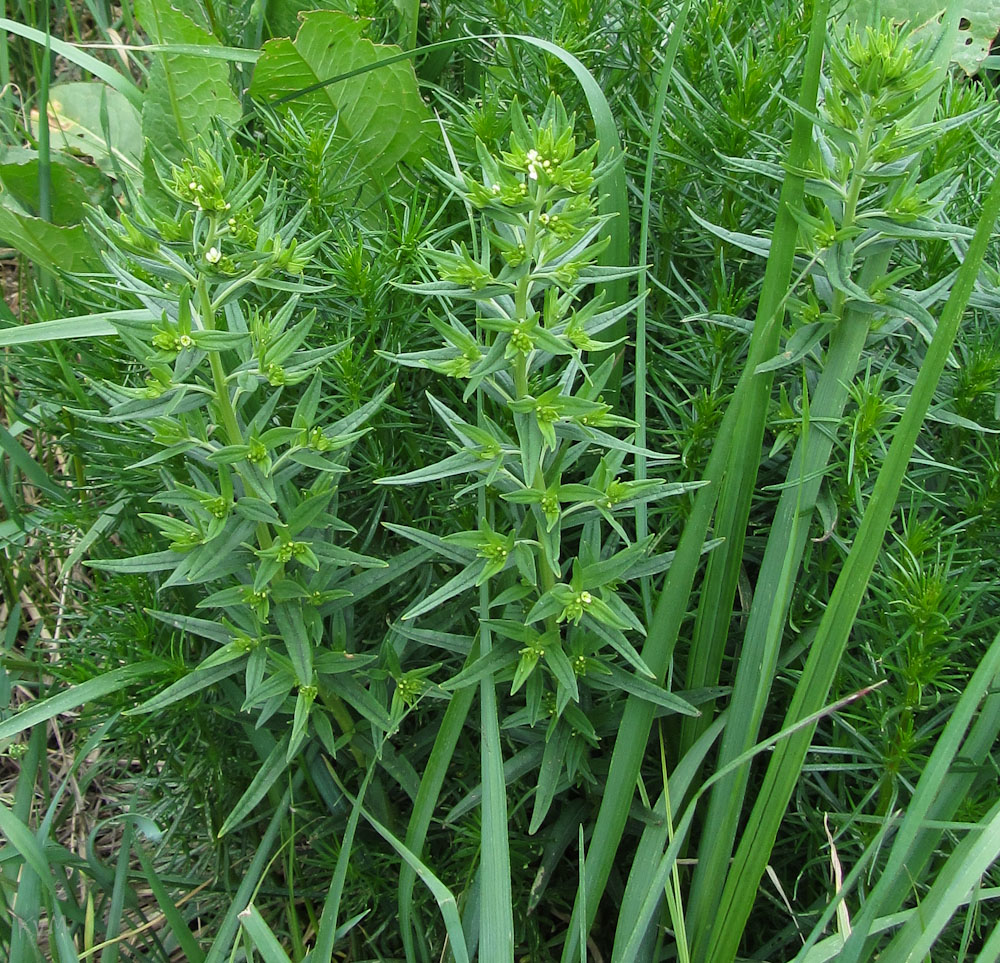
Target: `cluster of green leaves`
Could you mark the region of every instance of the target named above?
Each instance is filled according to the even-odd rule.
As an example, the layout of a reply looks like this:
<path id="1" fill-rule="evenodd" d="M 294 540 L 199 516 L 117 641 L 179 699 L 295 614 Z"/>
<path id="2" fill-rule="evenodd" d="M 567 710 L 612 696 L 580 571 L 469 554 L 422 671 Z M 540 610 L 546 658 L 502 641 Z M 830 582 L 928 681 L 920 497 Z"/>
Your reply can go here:
<path id="1" fill-rule="evenodd" d="M 665 570 L 672 555 L 652 552 L 653 536 L 638 540 L 629 533 L 636 507 L 697 488 L 623 475 L 626 458 L 640 451 L 621 431 L 635 426 L 601 399 L 618 344 L 597 337 L 635 307 L 634 301 L 616 307 L 582 297 L 588 286 L 615 278 L 623 272 L 595 265 L 602 223 L 592 196 L 603 172 L 594 166 L 595 147 L 577 151 L 573 121 L 554 97 L 539 120 L 527 122 L 514 102 L 509 148 L 496 157 L 479 141 L 480 175 L 436 173 L 479 216 L 472 249 L 453 241 L 453 252 L 428 251 L 441 280 L 412 288 L 440 300 L 446 317 L 428 316 L 444 343 L 442 347 L 392 356 L 400 365 L 425 367 L 460 382 L 465 410 L 455 410 L 429 395 L 432 407 L 453 438 L 453 455 L 418 470 L 377 480 L 384 485 L 411 485 L 471 474 L 459 495 L 479 498 L 477 529 L 446 534 L 399 528 L 400 532 L 463 566 L 453 577 L 402 615 L 404 622 L 432 612 L 463 591 L 483 586 L 479 629 L 501 640 L 446 685 L 468 685 L 490 672 L 496 682 L 510 681 L 511 695 L 524 687 L 526 707 L 511 710 L 501 725 L 510 731 L 547 722 L 531 830 L 541 826 L 565 768 L 568 780 L 594 782 L 587 755 L 617 724 L 606 693 L 633 692 L 668 711 L 694 713 L 693 707 L 648 681 L 653 677 L 633 645 L 646 631 L 633 609 L 635 594 L 623 595 L 627 583 Z M 591 351 L 605 356 L 599 364 L 587 364 Z M 518 741 L 532 741 L 527 729 Z"/>
<path id="2" fill-rule="evenodd" d="M 614 960 L 915 959 L 928 952 L 998 958 L 997 936 L 984 931 L 999 821 L 989 788 L 998 714 L 995 589 L 979 552 L 997 533 L 996 348 L 987 321 L 955 336 L 964 306 L 995 312 L 996 277 L 979 270 L 998 200 L 981 150 L 998 136 L 987 94 L 948 72 L 989 19 L 953 10 L 912 37 L 852 2 L 842 23 L 827 25 L 828 5 L 692 0 L 661 11 L 643 3 L 428 3 L 336 3 L 298 14 L 297 4 L 148 3 L 133 11 L 157 50 L 125 52 L 146 82 L 22 22 L 11 31 L 38 46 L 38 126 L 22 127 L 7 110 L 0 232 L 39 266 L 34 325 L 6 324 L 0 343 L 17 346 L 4 394 L 4 588 L 14 600 L 51 573 L 62 602 L 29 633 L 14 609 L 4 636 L 4 678 L 37 686 L 39 700 L 0 720 L 0 737 L 23 769 L 12 809 L 0 808 L 11 856 L 0 869 L 1 939 L 15 958 L 38 959 L 38 931 L 48 923 L 55 959 L 114 953 L 121 934 L 150 958 L 223 959 L 241 941 L 249 958 L 328 961 L 337 947 L 356 957 L 576 960 L 590 940 Z M 47 722 L 80 709 L 75 773 L 136 761 L 118 852 L 77 857 L 58 841 L 68 780 L 31 816 Z M 139 932 L 147 911 L 129 891 L 134 855 L 166 921 L 164 936 Z M 47 87 L 46 43 L 103 81 Z M 442 151 L 404 54 L 418 39 L 445 43 L 411 53 L 447 134 Z M 793 915 L 759 898 L 768 866 Z M 610 101 L 630 151 L 617 157 Z"/>
<path id="3" fill-rule="evenodd" d="M 104 565 L 118 571 L 161 573 L 162 587 L 204 585 L 206 596 L 197 604 L 211 619 L 161 614 L 167 621 L 218 643 L 218 650 L 142 709 L 149 712 L 241 670 L 245 675 L 244 711 L 259 710 L 258 725 L 279 711 L 294 691 L 293 725 L 286 739 L 286 758 L 293 758 L 304 742 L 310 713 L 330 753 L 336 753 L 331 724 L 312 704 L 334 700 L 335 676 L 370 662 L 370 656 L 335 650 L 313 657 L 323 635 L 321 608 L 356 594 L 342 585 L 357 570 L 386 564 L 336 543 L 356 533 L 334 513 L 338 477 L 347 470 L 348 451 L 389 391 L 384 391 L 355 411 L 337 411 L 323 395 L 323 368 L 347 347 L 344 342 L 309 348 L 316 312 L 297 313 L 298 296 L 312 288 L 301 276 L 325 237 L 316 235 L 299 245 L 295 236 L 304 211 L 290 222 L 278 223 L 278 185 L 263 163 L 253 172 L 218 140 L 216 149 L 159 174 L 166 205 L 157 209 L 146 192 L 118 222 L 106 217 L 99 228 L 117 284 L 160 313 L 160 320 L 116 321 L 120 338 L 147 373 L 142 386 L 97 386 L 109 407 L 106 420 L 140 423 L 152 434 L 158 451 L 137 465 L 161 464 L 162 489 L 151 501 L 165 511 L 140 513 L 168 540 L 167 550 Z"/>

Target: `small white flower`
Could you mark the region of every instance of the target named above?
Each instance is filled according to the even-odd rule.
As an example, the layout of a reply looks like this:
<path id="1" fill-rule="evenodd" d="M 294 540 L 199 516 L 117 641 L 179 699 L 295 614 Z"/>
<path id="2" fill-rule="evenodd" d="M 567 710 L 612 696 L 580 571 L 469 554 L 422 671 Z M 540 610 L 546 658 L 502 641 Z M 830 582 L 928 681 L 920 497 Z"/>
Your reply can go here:
<path id="1" fill-rule="evenodd" d="M 195 181 L 191 181 L 188 186 L 190 190 L 194 191 L 198 190 L 199 186 Z"/>
<path id="2" fill-rule="evenodd" d="M 538 173 L 537 169 L 534 164 L 530 164 L 528 168 L 528 177 L 533 180 L 538 180 Z"/>
<path id="3" fill-rule="evenodd" d="M 532 164 L 539 160 L 540 154 L 534 149 L 530 149 L 527 153 L 527 159 L 531 165 Z"/>
<path id="4" fill-rule="evenodd" d="M 212 264 L 216 264 L 220 261 L 222 256 L 220 251 L 216 247 L 212 246 L 205 254 L 205 260 Z"/>

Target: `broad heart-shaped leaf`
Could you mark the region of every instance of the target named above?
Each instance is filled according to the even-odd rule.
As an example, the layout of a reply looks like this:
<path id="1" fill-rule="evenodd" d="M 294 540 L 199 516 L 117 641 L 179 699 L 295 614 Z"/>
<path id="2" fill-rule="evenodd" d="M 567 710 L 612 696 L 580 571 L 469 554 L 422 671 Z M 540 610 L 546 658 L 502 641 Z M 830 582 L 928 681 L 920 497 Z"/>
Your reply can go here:
<path id="1" fill-rule="evenodd" d="M 99 167 L 108 174 L 113 170 L 112 159 L 120 166 L 138 170 L 142 151 L 142 129 L 140 113 L 120 92 L 100 82 L 73 82 L 55 85 L 50 90 L 48 108 L 48 120 L 53 145 L 93 158 Z M 107 112 L 107 138 L 102 118 L 102 109 Z"/>
<path id="2" fill-rule="evenodd" d="M 939 16 L 943 10 L 953 5 L 960 16 L 958 34 L 952 60 L 970 75 L 977 73 L 989 52 L 993 40 L 1000 31 L 1000 0 L 851 0 L 845 13 L 845 19 L 863 25 L 881 17 L 900 22 L 909 22 L 918 36 L 925 37 L 932 42 L 940 29 Z"/>
<path id="3" fill-rule="evenodd" d="M 142 132 L 144 137 L 168 156 L 179 157 L 217 118 L 224 124 L 235 125 L 241 117 L 240 105 L 230 86 L 229 66 L 225 61 L 179 53 L 155 54 L 142 109 Z M 157 43 L 191 44 L 218 48 L 219 41 L 169 4 L 168 0 L 136 0 L 137 17 L 151 40 Z"/>
<path id="4" fill-rule="evenodd" d="M 266 6 L 265 22 L 269 38 L 294 37 L 300 26 L 299 13 L 320 10 L 331 10 L 350 12 L 351 4 L 346 0 L 269 0 Z"/>
<path id="5" fill-rule="evenodd" d="M 59 226 L 16 210 L 0 202 L 0 240 L 17 249 L 37 265 L 50 270 L 60 270 L 70 273 L 80 273 L 99 269 L 101 262 L 83 225 Z"/>
<path id="6" fill-rule="evenodd" d="M 429 136 L 429 113 L 421 98 L 412 64 L 403 60 L 330 85 L 289 101 L 291 109 L 298 111 L 313 108 L 338 117 L 338 131 L 348 139 L 356 167 L 380 176 L 388 173 L 402 160 L 418 161 Z M 343 74 L 362 68 L 400 52 L 398 46 L 378 45 L 362 37 L 364 23 L 337 11 L 314 11 L 304 15 L 295 41 L 283 38 L 267 41 L 256 65 L 250 91 L 252 96 L 267 103 Z"/>

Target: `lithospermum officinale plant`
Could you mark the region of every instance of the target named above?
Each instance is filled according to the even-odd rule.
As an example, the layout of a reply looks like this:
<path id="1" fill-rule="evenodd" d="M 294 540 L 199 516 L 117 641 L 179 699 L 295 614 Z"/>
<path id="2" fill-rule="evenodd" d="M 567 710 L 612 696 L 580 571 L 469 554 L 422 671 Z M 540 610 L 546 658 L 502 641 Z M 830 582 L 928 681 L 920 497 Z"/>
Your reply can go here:
<path id="1" fill-rule="evenodd" d="M 94 563 L 98 568 L 164 574 L 160 589 L 203 586 L 197 606 L 212 618 L 196 618 L 186 613 L 156 612 L 158 619 L 219 646 L 193 670 L 138 709 L 150 712 L 242 671 L 246 679 L 242 711 L 256 710 L 258 726 L 279 713 L 292 714 L 292 721 L 263 770 L 272 783 L 312 731 L 332 755 L 337 747 L 330 718 L 347 734 L 353 729 L 348 703 L 356 690 L 336 677 L 363 667 L 373 656 L 348 651 L 343 631 L 328 630 L 325 622 L 357 596 L 342 583 L 361 569 L 386 565 L 335 543 L 352 529 L 336 515 L 337 486 L 349 448 L 386 395 L 384 391 L 356 411 L 337 412 L 330 398 L 328 366 L 348 343 L 308 347 L 317 314 L 297 312 L 300 296 L 322 289 L 301 277 L 323 234 L 297 245 L 294 237 L 306 209 L 284 221 L 279 186 L 264 164 L 254 167 L 219 136 L 193 160 L 156 167 L 160 190 L 135 196 L 132 211 L 117 224 L 101 214 L 95 228 L 105 241 L 108 269 L 159 320 L 116 322 L 123 341 L 146 374 L 142 386 L 94 386 L 111 405 L 105 421 L 144 424 L 161 450 L 139 463 L 161 465 L 163 488 L 150 501 L 163 510 L 140 513 L 169 540 L 169 548 L 136 558 Z M 265 793 L 267 785 L 257 785 L 227 822 L 227 826 Z"/>
<path id="2" fill-rule="evenodd" d="M 620 436 L 635 426 L 602 400 L 601 391 L 612 368 L 615 343 L 597 340 L 598 334 L 634 309 L 636 301 L 610 307 L 601 296 L 585 298 L 587 286 L 629 273 L 625 269 L 594 266 L 603 219 L 597 212 L 594 191 L 604 170 L 595 164 L 596 146 L 578 151 L 572 122 L 558 97 L 552 97 L 539 121 L 526 121 L 516 101 L 512 105 L 509 149 L 494 157 L 480 141 L 476 143 L 483 177 L 435 172 L 479 217 L 470 247 L 456 243 L 451 253 L 428 251 L 441 280 L 412 287 L 439 300 L 445 317 L 428 316 L 445 343 L 438 349 L 392 355 L 398 364 L 428 368 L 462 383 L 461 408 L 429 396 L 431 406 L 454 437 L 454 454 L 427 468 L 379 480 L 381 484 L 412 485 L 452 476 L 472 476 L 456 497 L 478 496 L 479 528 L 442 536 L 396 525 L 393 529 L 461 565 L 460 572 L 401 616 L 404 622 L 428 613 L 449 599 L 479 586 L 479 657 L 445 685 L 450 689 L 509 681 L 511 695 L 523 690 L 523 703 L 508 710 L 502 727 L 520 730 L 523 741 L 536 744 L 543 738 L 530 730 L 544 723 L 544 751 L 529 831 L 537 832 L 563 780 L 593 782 L 587 753 L 615 724 L 615 693 L 631 692 L 671 712 L 695 714 L 693 706 L 658 686 L 631 641 L 645 632 L 624 594 L 627 582 L 663 571 L 672 556 L 653 552 L 653 536 L 637 540 L 629 532 L 634 507 L 699 487 L 627 477 L 626 460 L 640 452 L 653 462 L 666 460 Z M 601 352 L 604 360 L 588 364 L 588 352 Z"/>

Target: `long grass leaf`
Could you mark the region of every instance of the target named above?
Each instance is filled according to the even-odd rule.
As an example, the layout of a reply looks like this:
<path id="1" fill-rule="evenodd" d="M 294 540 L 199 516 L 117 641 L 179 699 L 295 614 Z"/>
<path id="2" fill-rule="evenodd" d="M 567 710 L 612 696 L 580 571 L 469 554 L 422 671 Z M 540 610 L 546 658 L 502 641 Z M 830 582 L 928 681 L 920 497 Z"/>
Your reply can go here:
<path id="1" fill-rule="evenodd" d="M 106 943 L 100 958 L 101 963 L 116 963 L 120 958 L 120 944 L 118 938 L 120 934 L 122 920 L 128 888 L 128 877 L 134 828 L 132 820 L 126 820 L 123 825 L 122 834 L 118 844 L 118 851 L 111 896 L 107 912 L 105 933 Z"/>
<path id="2" fill-rule="evenodd" d="M 79 956 L 63 914 L 56 905 L 53 909 L 52 917 L 53 931 L 53 939 L 57 952 L 58 963 L 79 963 Z"/>
<path id="3" fill-rule="evenodd" d="M 117 336 L 118 332 L 111 322 L 115 320 L 130 321 L 149 321 L 152 317 L 147 309 L 130 309 L 128 310 L 102 312 L 89 315 L 76 316 L 9 327 L 0 329 L 0 347 L 7 346 L 84 338 Z"/>
<path id="4" fill-rule="evenodd" d="M 808 537 L 807 521 L 814 510 L 832 448 L 833 434 L 816 430 L 796 447 L 767 542 L 738 663 L 730 710 L 731 723 L 723 736 L 718 763 L 725 764 L 755 741 L 770 693 L 791 595 Z M 743 805 L 748 773 L 742 770 L 718 785 L 712 795 L 706 820 L 713 826 L 713 832 L 702 837 L 690 904 L 689 929 L 693 938 L 694 960 L 712 959 L 707 948 L 718 925 L 718 882 L 727 871 Z M 865 346 L 870 320 L 861 307 L 849 306 L 832 334 L 822 372 L 812 400 L 812 416 L 817 423 L 839 422 L 848 398 L 847 386 L 853 378 Z M 886 248 L 865 259 L 859 278 L 860 286 L 866 290 L 888 270 L 891 249 Z M 921 114 L 933 109 L 934 98 L 927 98 L 913 117 L 917 123 Z M 723 635 L 716 636 L 714 659 L 720 659 Z M 936 84 L 944 77 L 944 65 L 939 65 Z M 727 578 L 736 579 L 735 568 Z M 750 897 L 749 887 L 743 898 Z"/>
<path id="5" fill-rule="evenodd" d="M 704 472 L 705 487 L 699 490 L 652 617 L 641 656 L 662 683 L 680 630 L 715 506 L 724 479 L 737 426 L 755 378 L 750 365 L 744 369 L 722 421 Z M 610 873 L 627 818 L 635 785 L 653 718 L 652 708 L 632 697 L 627 701 L 611 761 L 611 766 L 587 858 L 587 898 L 591 923 Z M 576 952 L 575 922 L 570 925 L 562 957 L 563 963 L 570 963 Z M 764 338 L 765 327 L 757 325 L 753 337 L 759 340 Z M 581 911 L 579 898 L 574 909 L 574 917 Z M 805 88 L 801 97 L 808 98 L 810 90 Z M 752 348 L 763 358 L 765 350 Z"/>
<path id="6" fill-rule="evenodd" d="M 43 467 L 35 461 L 21 443 L 8 432 L 4 427 L 0 424 L 0 453 L 6 453 L 12 465 L 16 467 L 24 476 L 26 480 L 49 495 L 58 498 L 60 494 L 59 488 L 51 479 Z"/>
<path id="7" fill-rule="evenodd" d="M 14 716 L 0 722 L 0 740 L 7 739 L 36 725 L 46 722 L 59 715 L 76 709 L 88 702 L 97 701 L 112 693 L 119 691 L 134 682 L 152 677 L 164 671 L 163 663 L 150 660 L 119 668 L 103 675 L 71 687 L 49 698 L 31 703 Z"/>
<path id="8" fill-rule="evenodd" d="M 96 58 L 84 52 L 74 45 L 48 36 L 48 34 L 33 27 L 5 18 L 0 18 L 0 30 L 12 33 L 41 46 L 50 43 L 53 52 L 89 72 L 123 94 L 135 108 L 142 110 L 143 94 L 131 79 L 115 70 Z"/>
<path id="9" fill-rule="evenodd" d="M 987 195 L 979 222 L 906 405 L 854 542 L 819 625 L 785 720 L 790 723 L 807 715 L 826 700 L 895 507 L 897 497 L 920 430 L 952 348 L 1000 209 L 1000 179 L 996 179 Z M 811 727 L 779 746 L 771 760 L 731 868 L 715 920 L 707 958 L 720 963 L 734 959 L 745 923 L 749 915 L 781 821 L 812 739 Z"/>
<path id="10" fill-rule="evenodd" d="M 630 866 L 628 880 L 618 913 L 612 958 L 618 960 L 626 945 L 638 928 L 638 920 L 644 902 L 652 890 L 659 859 L 670 841 L 670 828 L 665 818 L 658 824 L 647 825 L 643 831 Z M 686 797 L 693 781 L 711 748 L 721 733 L 727 717 L 724 711 L 711 724 L 684 756 L 670 776 L 668 784 L 673 799 L 682 800 Z M 653 808 L 656 813 L 666 812 L 667 799 L 662 791 Z"/>
<path id="11" fill-rule="evenodd" d="M 654 611 L 641 654 L 644 661 L 662 684 L 684 617 L 688 598 L 693 586 L 726 461 L 726 450 L 732 444 L 740 386 L 720 426 L 704 475 L 709 484 L 699 490 Z M 629 813 L 637 775 L 641 767 L 654 714 L 654 706 L 635 696 L 630 696 L 625 704 L 587 857 L 586 870 L 587 878 L 586 901 L 589 928 L 610 874 Z M 562 963 L 574 963 L 577 952 L 577 928 L 583 902 L 578 895 L 562 953 Z"/>
<path id="12" fill-rule="evenodd" d="M 253 904 L 251 904 L 239 914 L 240 924 L 249 936 L 265 963 L 291 963 L 290 957 L 285 952 L 273 931 Z"/>
<path id="13" fill-rule="evenodd" d="M 492 669 L 480 682 L 480 725 L 482 737 L 480 754 L 481 776 L 483 786 L 480 873 L 481 902 L 479 940 L 480 958 L 503 963 L 514 963 L 514 937 L 507 797 L 494 674 Z M 479 596 L 480 624 L 479 641 L 484 660 L 492 654 L 492 632 L 489 624 L 490 612 L 489 579 L 480 586 Z M 477 494 L 480 518 L 487 518 L 487 498 L 485 488 L 480 488 Z M 484 424 L 481 394 L 476 400 L 479 426 Z"/>
<path id="14" fill-rule="evenodd" d="M 340 906 L 348 871 L 355 836 L 365 795 L 376 767 L 370 765 L 352 806 L 351 813 L 340 843 L 340 850 L 320 918 L 316 941 L 309 957 L 310 963 L 330 963 L 338 933 L 338 922 Z M 323 761 L 327 769 L 331 768 L 328 760 L 324 756 Z"/>
<path id="15" fill-rule="evenodd" d="M 382 836 L 415 872 L 429 889 L 439 908 L 448 936 L 450 948 L 456 963 L 470 963 L 469 953 L 462 927 L 454 895 L 426 865 L 422 860 L 371 814 L 362 808 L 362 815 L 377 833 Z M 331 768 L 330 774 L 348 800 L 354 803 L 354 798 L 340 782 Z"/>
<path id="16" fill-rule="evenodd" d="M 975 963 L 996 963 L 1000 958 L 1000 926 L 994 928 L 976 959 Z"/>
<path id="17" fill-rule="evenodd" d="M 757 744 L 718 770 L 702 784 L 692 798 L 675 828 L 673 837 L 666 851 L 660 859 L 655 872 L 650 877 L 650 886 L 640 909 L 634 930 L 630 933 L 622 953 L 614 957 L 616 963 L 634 963 L 645 932 L 650 923 L 663 896 L 663 890 L 675 865 L 694 818 L 698 803 L 705 793 L 736 769 L 745 765 L 757 756 L 796 737 L 798 733 L 812 729 L 820 719 L 828 716 L 869 693 L 875 687 L 868 687 L 822 708 L 818 711 L 783 728 L 777 733 Z"/>
<path id="18" fill-rule="evenodd" d="M 717 684 L 725 642 L 728 637 L 752 496 L 755 488 L 774 374 L 765 372 L 754 378 L 741 407 L 737 436 L 742 442 L 730 448 L 730 460 L 720 492 L 714 527 L 715 534 L 725 541 L 709 558 L 697 614 L 685 681 L 686 688 Z M 770 248 L 746 367 L 756 370 L 760 361 L 777 354 L 798 237 L 798 224 L 793 213 L 802 206 L 805 184 L 804 172 L 813 143 L 813 125 L 808 116 L 815 110 L 826 38 L 829 0 L 822 0 L 814 6 L 798 103 L 801 110 L 795 117 Z M 683 754 L 711 720 L 706 711 L 700 720 L 687 721 L 682 725 L 680 750 Z"/>
<path id="19" fill-rule="evenodd" d="M 648 248 L 653 176 L 660 133 L 669 85 L 677 53 L 680 48 L 692 0 L 686 0 L 673 25 L 658 76 L 647 149 L 642 196 L 638 259 L 636 323 L 634 370 L 635 382 L 634 415 L 637 427 L 635 435 L 636 447 L 644 450 L 647 445 L 647 366 L 646 295 L 648 288 Z M 637 540 L 645 539 L 648 531 L 648 504 L 641 502 L 635 506 Z M 647 474 L 647 460 L 644 453 L 635 454 L 635 477 L 639 480 L 645 479 Z M 644 602 L 648 609 L 648 580 L 643 580 Z"/>
<path id="20" fill-rule="evenodd" d="M 285 733 L 265 759 L 248 787 L 225 820 L 218 833 L 220 838 L 237 826 L 263 798 L 288 766 L 285 756 L 290 737 L 289 733 Z"/>
<path id="21" fill-rule="evenodd" d="M 969 893 L 1000 856 L 1000 802 L 998 802 L 981 822 L 978 831 L 970 831 L 935 875 L 934 883 L 921 901 L 920 907 L 897 934 L 887 948 L 879 954 L 879 963 L 915 963 L 928 958 L 932 947 L 950 920 L 967 899 Z"/>
<path id="22" fill-rule="evenodd" d="M 52 221 L 52 193 L 50 129 L 48 124 L 40 122 L 38 126 L 38 216 L 44 221 Z M 41 66 L 36 78 L 38 87 L 38 111 L 41 118 L 48 117 L 49 89 L 52 66 L 52 36 L 48 28 L 49 8 L 45 6 L 45 33 L 46 41 L 42 50 Z"/>
<path id="23" fill-rule="evenodd" d="M 222 922 L 219 927 L 211 947 L 205 959 L 205 963 L 222 963 L 229 953 L 240 926 L 239 915 L 246 907 L 265 872 L 275 843 L 290 805 L 292 788 L 286 790 L 279 803 L 275 806 L 266 830 L 255 850 L 253 858 L 244 874 L 239 887 Z"/>
<path id="24" fill-rule="evenodd" d="M 997 635 L 964 689 L 947 723 L 923 769 L 920 779 L 907 807 L 905 816 L 894 837 L 893 844 L 877 885 L 871 890 L 861 910 L 853 919 L 853 931 L 842 952 L 842 963 L 858 963 L 870 926 L 875 918 L 897 908 L 886 903 L 886 897 L 896 884 L 904 880 L 912 886 L 913 873 L 918 867 L 911 862 L 911 854 L 931 815 L 935 800 L 946 781 L 950 770 L 960 755 L 966 770 L 970 761 L 962 751 L 966 732 L 989 689 L 1000 681 L 1000 635 Z M 935 811 L 934 817 L 944 815 Z"/>
<path id="25" fill-rule="evenodd" d="M 428 830 L 443 786 L 447 771 L 473 702 L 476 689 L 467 687 L 454 693 L 445 712 L 423 774 L 407 827 L 405 845 L 420 858 Z M 400 930 L 408 962 L 413 963 L 416 959 L 413 941 L 412 917 L 413 907 L 412 895 L 417 871 L 407 862 L 400 871 L 399 890 L 399 916 Z M 465 663 L 470 666 L 478 657 L 478 645 L 474 645 Z"/>
<path id="26" fill-rule="evenodd" d="M 7 841 L 21 856 L 25 862 L 34 872 L 52 898 L 56 896 L 55 884 L 49 864 L 42 845 L 30 828 L 6 806 L 0 803 L 0 832 Z"/>
<path id="27" fill-rule="evenodd" d="M 134 850 L 141 864 L 144 876 L 159 906 L 171 934 L 184 954 L 187 963 L 203 963 L 205 955 L 183 916 L 154 868 L 152 860 L 141 845 L 137 845 Z"/>

